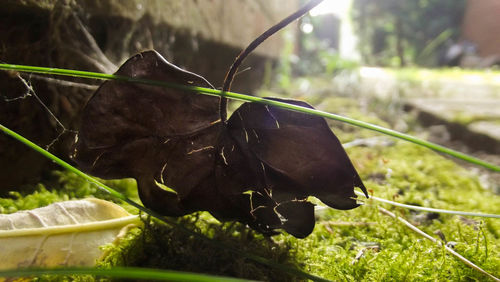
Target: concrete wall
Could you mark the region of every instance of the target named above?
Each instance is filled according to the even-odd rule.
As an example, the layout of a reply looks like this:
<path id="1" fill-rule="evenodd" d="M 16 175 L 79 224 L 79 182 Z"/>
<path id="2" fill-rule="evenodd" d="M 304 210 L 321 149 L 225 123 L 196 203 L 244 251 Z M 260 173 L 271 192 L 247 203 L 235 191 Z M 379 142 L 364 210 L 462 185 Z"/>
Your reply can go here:
<path id="1" fill-rule="evenodd" d="M 129 56 L 146 49 L 156 49 L 171 62 L 205 77 L 216 87 L 221 86 L 226 72 L 239 52 L 259 34 L 298 8 L 298 0 L 202 0 L 105 0 L 3 0 L 0 6 L 0 60 L 7 63 L 55 67 L 104 72 L 112 72 Z M 62 131 L 61 127 L 32 96 L 24 99 L 15 99 L 27 93 L 27 88 L 15 73 L 0 72 L 0 94 L 4 99 L 0 99 L 0 122 L 42 146 L 50 144 Z M 40 77 L 23 75 L 38 96 L 68 130 L 50 147 L 50 151 L 66 160 L 75 134 L 70 131 L 77 128 L 81 109 L 93 91 L 87 87 L 70 86 L 60 82 L 48 81 Z M 23 184 L 38 182 L 43 174 L 54 167 L 49 161 L 0 133 L 0 193 L 18 187 Z M 253 68 L 237 76 L 232 90 L 249 94 L 261 85 L 266 64 L 277 59 L 283 44 L 282 34 L 278 34 L 267 41 L 250 56 L 242 67 Z M 77 79 L 78 83 L 97 85 L 101 82 Z"/>
<path id="2" fill-rule="evenodd" d="M 126 18 L 139 23 L 141 18 L 149 16 L 155 26 L 162 24 L 167 24 L 177 30 L 188 30 L 193 36 L 200 36 L 208 40 L 239 48 L 243 48 L 266 29 L 294 11 L 297 6 L 297 1 L 275 0 L 271 1 L 261 0 L 244 1 L 240 0 L 218 0 L 206 1 L 180 0 L 168 1 L 162 0 L 92 1 L 78 0 L 78 4 L 95 17 L 103 17 L 108 18 L 117 17 Z M 273 57 L 278 56 L 282 45 L 282 35 L 277 35 L 264 43 L 256 52 L 262 54 Z"/>

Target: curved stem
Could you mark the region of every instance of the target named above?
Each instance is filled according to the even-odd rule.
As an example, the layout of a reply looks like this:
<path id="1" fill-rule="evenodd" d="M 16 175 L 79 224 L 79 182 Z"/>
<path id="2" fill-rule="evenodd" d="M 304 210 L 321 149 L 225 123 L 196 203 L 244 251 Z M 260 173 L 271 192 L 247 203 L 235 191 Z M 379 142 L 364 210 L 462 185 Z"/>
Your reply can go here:
<path id="1" fill-rule="evenodd" d="M 267 30 L 258 37 L 247 46 L 235 59 L 225 77 L 222 90 L 224 92 L 230 91 L 232 82 L 237 71 L 239 67 L 248 55 L 257 47 L 269 37 L 289 24 L 295 20 L 299 18 L 323 1 L 324 0 L 312 0 L 295 12 Z M 224 122 L 227 120 L 227 99 L 222 95 L 220 102 L 220 111 L 221 121 Z"/>

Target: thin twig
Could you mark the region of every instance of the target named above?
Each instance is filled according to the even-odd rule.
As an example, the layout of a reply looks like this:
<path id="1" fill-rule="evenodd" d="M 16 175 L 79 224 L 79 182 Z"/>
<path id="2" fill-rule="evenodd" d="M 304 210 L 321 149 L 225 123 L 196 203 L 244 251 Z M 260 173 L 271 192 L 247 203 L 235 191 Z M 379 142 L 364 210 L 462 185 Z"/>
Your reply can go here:
<path id="1" fill-rule="evenodd" d="M 23 79 L 19 73 L 15 73 L 15 75 L 21 82 L 25 87 L 26 88 L 26 92 L 22 95 L 17 97 L 11 98 L 4 97 L 4 101 L 7 102 L 11 102 L 19 100 L 25 99 L 34 95 L 35 93 L 33 88 L 31 84 L 31 82 L 27 82 L 24 78 Z"/>
<path id="2" fill-rule="evenodd" d="M 28 81 L 27 81 L 18 74 L 17 75 L 17 76 L 21 81 L 27 89 L 27 91 L 31 93 L 31 95 L 26 95 L 29 96 L 33 96 L 39 103 L 55 121 L 63 130 L 66 130 L 65 126 L 61 123 L 55 115 L 49 108 L 38 96 L 35 92 L 32 86 L 30 80 L 32 79 L 28 78 Z"/>
<path id="3" fill-rule="evenodd" d="M 268 38 L 295 20 L 301 17 L 308 12 L 324 0 L 312 0 L 295 12 L 278 23 L 267 30 L 258 37 L 253 41 L 238 55 L 228 71 L 224 80 L 222 92 L 230 91 L 232 82 L 237 71 L 239 67 L 246 57 L 263 42 Z M 221 96 L 220 105 L 220 111 L 221 121 L 225 122 L 227 118 L 227 98 Z"/>
<path id="4" fill-rule="evenodd" d="M 58 136 L 54 139 L 47 145 L 45 147 L 46 150 L 49 150 L 59 139 L 63 134 L 70 131 L 65 127 L 62 123 L 49 108 L 38 96 L 35 92 L 31 84 L 31 77 L 33 74 L 29 75 L 28 81 L 25 80 L 20 74 L 16 74 L 17 76 L 21 81 L 27 89 L 28 93 L 22 97 L 27 96 L 33 96 L 38 102 L 52 118 L 56 123 L 58 126 L 62 128 L 62 131 L 58 133 Z"/>
<path id="5" fill-rule="evenodd" d="M 386 203 L 391 205 L 410 209 L 423 211 L 428 212 L 433 212 L 438 213 L 458 215 L 467 216 L 488 217 L 489 218 L 500 218 L 500 214 L 492 214 L 480 213 L 460 211 L 441 209 L 425 207 L 404 204 L 388 200 L 373 196 L 370 196 L 370 199 L 372 199 L 376 201 Z M 360 196 L 364 196 L 364 194 L 358 191 L 354 191 L 355 193 L 356 194 Z"/>
<path id="6" fill-rule="evenodd" d="M 441 247 L 444 247 L 446 251 L 447 251 L 472 268 L 493 279 L 500 282 L 500 279 L 487 272 L 464 257 L 455 251 L 451 248 L 443 244 L 438 240 L 424 232 L 401 217 L 397 216 L 393 213 L 381 207 L 378 207 L 378 210 L 382 213 L 396 219 L 404 224 L 415 232 L 428 239 L 436 244 Z"/>
<path id="7" fill-rule="evenodd" d="M 35 91 L 31 83 L 31 78 L 35 76 L 42 79 L 52 79 L 48 78 L 32 74 L 29 74 L 29 77 L 26 79 L 22 77 L 19 73 L 16 73 L 16 76 L 26 88 L 26 93 L 21 96 L 9 99 L 7 98 L 3 99 L 7 102 L 11 102 L 29 97 L 34 97 L 37 101 L 42 107 L 56 123 L 60 127 L 62 128 L 62 131 L 58 133 L 57 137 L 51 141 L 48 145 L 45 146 L 45 149 L 48 150 L 58 141 L 62 135 L 68 132 L 75 132 L 75 131 L 67 129 L 49 108 L 38 96 Z M 62 82 L 72 83 L 73 82 L 63 81 Z M 53 79 L 55 81 L 60 82 L 56 79 Z M 56 130 L 57 132 L 57 127 Z"/>
<path id="8" fill-rule="evenodd" d="M 380 246 L 376 245 L 372 246 L 369 246 L 365 247 L 358 251 L 358 252 L 355 257 L 351 262 L 351 265 L 355 265 L 364 255 L 367 252 L 365 251 L 371 250 L 377 252 L 380 250 Z"/>
<path id="9" fill-rule="evenodd" d="M 356 139 L 352 141 L 345 143 L 342 144 L 342 145 L 344 149 L 359 146 L 373 147 L 378 146 L 385 147 L 392 146 L 395 144 L 394 140 L 389 139 L 385 136 L 375 136 L 377 137 L 373 137 Z"/>

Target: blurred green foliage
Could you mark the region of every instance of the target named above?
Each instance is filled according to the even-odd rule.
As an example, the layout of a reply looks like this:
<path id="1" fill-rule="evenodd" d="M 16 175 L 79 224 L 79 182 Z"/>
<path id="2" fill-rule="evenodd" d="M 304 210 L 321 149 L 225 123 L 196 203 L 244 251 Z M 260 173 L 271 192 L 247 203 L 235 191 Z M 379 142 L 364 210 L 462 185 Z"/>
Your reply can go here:
<path id="1" fill-rule="evenodd" d="M 338 51 L 338 29 L 338 25 L 331 25 L 332 17 L 316 17 L 306 16 L 300 20 L 299 26 L 305 24 L 309 24 L 313 26 L 312 32 L 308 33 L 303 32 L 299 32 L 296 38 L 292 32 L 285 33 L 285 44 L 282 50 L 278 67 L 276 71 L 276 80 L 279 91 L 286 91 L 292 89 L 292 81 L 294 77 L 305 76 L 316 76 L 331 77 L 337 75 L 342 72 L 348 72 L 356 70 L 359 66 L 358 62 L 347 59 L 341 57 Z"/>
<path id="2" fill-rule="evenodd" d="M 352 14 L 354 26 L 357 31 L 360 42 L 359 46 L 361 54 L 365 62 L 372 65 L 391 66 L 421 65 L 432 66 L 437 64 L 437 56 L 445 50 L 447 41 L 457 39 L 460 34 L 460 28 L 465 8 L 465 0 L 354 0 Z"/>

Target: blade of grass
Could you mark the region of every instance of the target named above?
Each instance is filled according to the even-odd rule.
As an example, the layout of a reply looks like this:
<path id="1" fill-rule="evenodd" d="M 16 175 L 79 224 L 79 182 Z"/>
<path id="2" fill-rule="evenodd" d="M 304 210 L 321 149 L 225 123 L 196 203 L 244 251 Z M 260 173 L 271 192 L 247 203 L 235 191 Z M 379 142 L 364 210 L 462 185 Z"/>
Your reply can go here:
<path id="1" fill-rule="evenodd" d="M 487 272 L 464 257 L 446 245 L 442 245 L 441 241 L 439 241 L 433 237 L 424 232 L 401 217 L 397 216 L 393 213 L 383 208 L 379 207 L 378 206 L 378 210 L 382 213 L 391 217 L 401 222 L 411 229 L 415 232 L 428 239 L 433 242 L 439 246 L 443 246 L 445 249 L 448 252 L 470 267 L 478 271 L 496 281 L 500 281 L 498 278 Z"/>
<path id="2" fill-rule="evenodd" d="M 85 275 L 104 276 L 108 277 L 129 279 L 152 280 L 181 281 L 191 281 L 210 282 L 214 281 L 233 282 L 252 281 L 228 277 L 216 276 L 194 273 L 165 270 L 130 267 L 117 267 L 110 269 L 87 268 L 81 267 L 69 267 L 67 268 L 50 268 L 46 269 L 36 268 L 31 269 L 29 268 L 25 269 L 3 270 L 0 271 L 0 277 L 22 277 L 48 275 Z"/>
<path id="3" fill-rule="evenodd" d="M 297 269 L 280 264 L 259 256 L 244 252 L 238 249 L 208 238 L 203 235 L 186 228 L 147 208 L 137 203 L 110 187 L 72 166 L 66 162 L 40 147 L 26 138 L 4 126 L 0 123 L 0 130 L 51 160 L 62 167 L 72 172 L 94 184 L 101 189 L 109 193 L 119 199 L 156 218 L 161 221 L 169 225 L 178 228 L 186 233 L 204 241 L 209 242 L 211 245 L 220 249 L 227 250 L 246 258 L 254 261 L 297 276 L 315 281 L 330 281 L 323 278 L 315 276 Z"/>
<path id="4" fill-rule="evenodd" d="M 495 218 L 500 219 L 500 214 L 490 214 L 470 212 L 460 211 L 449 210 L 433 208 L 417 206 L 399 203 L 397 202 L 388 200 L 373 196 L 370 196 L 370 199 L 380 202 L 389 204 L 395 206 L 401 207 L 409 209 L 418 210 L 428 212 L 433 212 L 438 213 L 458 215 L 467 216 L 472 216 L 490 218 Z M 355 191 L 355 195 L 356 194 L 360 196 L 364 196 L 364 194 L 358 191 Z"/>
<path id="5" fill-rule="evenodd" d="M 322 117 L 343 122 L 359 127 L 371 130 L 423 146 L 441 153 L 449 155 L 467 162 L 487 168 L 496 172 L 500 172 L 500 166 L 495 165 L 471 156 L 425 140 L 414 137 L 410 135 L 365 122 L 342 116 L 314 109 L 307 108 L 278 101 L 269 100 L 264 98 L 241 94 L 233 92 L 225 92 L 218 90 L 207 88 L 169 83 L 161 81 L 109 74 L 56 68 L 50 68 L 9 64 L 0 64 L 0 69 L 4 70 L 68 76 L 97 79 L 102 80 L 113 80 L 136 83 L 165 87 L 187 91 L 196 92 L 201 94 L 224 97 L 240 101 L 260 103 L 303 113 Z"/>

